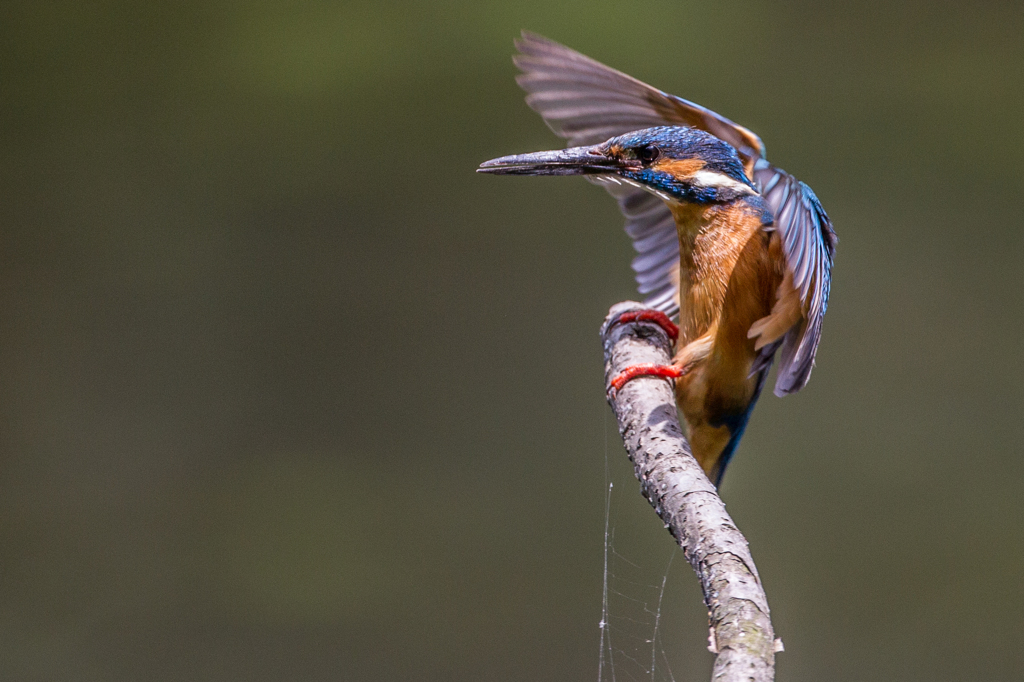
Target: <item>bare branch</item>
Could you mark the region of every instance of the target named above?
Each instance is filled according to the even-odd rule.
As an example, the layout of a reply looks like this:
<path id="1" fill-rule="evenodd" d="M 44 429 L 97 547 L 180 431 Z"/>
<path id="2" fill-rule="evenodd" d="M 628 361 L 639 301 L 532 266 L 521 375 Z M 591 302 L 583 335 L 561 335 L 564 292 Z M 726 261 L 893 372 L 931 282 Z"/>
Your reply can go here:
<path id="1" fill-rule="evenodd" d="M 712 681 L 723 682 L 771 682 L 774 678 L 774 656 L 776 645 L 767 600 L 745 539 L 729 516 L 716 490 L 694 458 L 679 423 L 674 392 L 669 381 L 654 377 L 637 377 L 608 399 L 619 423 L 619 429 L 643 493 L 677 541 L 700 580 L 709 614 L 711 633 L 709 649 L 717 654 Z M 666 333 L 657 324 L 642 322 L 614 325 L 609 329 L 609 321 L 627 311 L 645 308 L 640 303 L 626 302 L 613 306 L 602 328 L 606 385 L 627 366 L 645 363 L 670 364 L 672 347 Z"/>

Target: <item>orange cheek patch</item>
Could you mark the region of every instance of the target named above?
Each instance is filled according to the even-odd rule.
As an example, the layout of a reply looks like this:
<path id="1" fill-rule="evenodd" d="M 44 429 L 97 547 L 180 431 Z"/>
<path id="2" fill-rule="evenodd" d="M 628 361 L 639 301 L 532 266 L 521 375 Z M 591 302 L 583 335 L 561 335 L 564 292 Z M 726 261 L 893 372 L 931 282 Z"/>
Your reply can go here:
<path id="1" fill-rule="evenodd" d="M 671 174 L 674 177 L 681 180 L 685 180 L 690 178 L 696 173 L 705 167 L 705 162 L 700 159 L 685 159 L 681 160 L 670 160 L 658 161 L 653 165 L 653 169 Z"/>

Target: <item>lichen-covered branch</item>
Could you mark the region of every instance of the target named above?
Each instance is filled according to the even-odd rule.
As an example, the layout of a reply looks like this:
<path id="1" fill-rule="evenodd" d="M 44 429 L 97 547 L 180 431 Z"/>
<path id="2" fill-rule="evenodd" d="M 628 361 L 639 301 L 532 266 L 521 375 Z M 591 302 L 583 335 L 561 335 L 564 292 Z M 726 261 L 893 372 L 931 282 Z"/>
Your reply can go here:
<path id="1" fill-rule="evenodd" d="M 640 377 L 627 383 L 608 400 L 618 420 L 620 432 L 644 494 L 677 541 L 700 580 L 710 619 L 711 649 L 717 653 L 712 679 L 717 682 L 769 682 L 774 679 L 774 656 L 776 645 L 767 600 L 745 538 L 734 524 L 716 490 L 694 458 L 679 423 L 674 391 L 670 382 L 662 378 Z M 656 324 L 645 322 L 609 325 L 609 321 L 625 311 L 643 309 L 640 303 L 626 302 L 613 306 L 602 328 L 606 385 L 626 367 L 643 363 L 670 364 L 672 346 L 665 332 Z"/>

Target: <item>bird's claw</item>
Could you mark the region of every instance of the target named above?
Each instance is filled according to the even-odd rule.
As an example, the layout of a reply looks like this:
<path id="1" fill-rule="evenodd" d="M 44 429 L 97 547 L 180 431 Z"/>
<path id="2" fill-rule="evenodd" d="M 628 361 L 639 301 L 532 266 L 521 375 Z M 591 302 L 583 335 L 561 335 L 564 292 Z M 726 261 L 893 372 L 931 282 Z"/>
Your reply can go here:
<path id="1" fill-rule="evenodd" d="M 668 379 L 675 379 L 681 377 L 689 370 L 689 366 L 665 365 L 646 363 L 632 366 L 626 368 L 611 380 L 609 388 L 609 395 L 613 397 L 626 383 L 635 378 L 642 376 L 662 377 Z M 624 312 L 612 320 L 611 325 L 639 322 L 652 322 L 664 330 L 672 342 L 677 341 L 679 334 L 679 329 L 666 314 L 658 310 L 650 309 L 642 309 Z"/>
<path id="2" fill-rule="evenodd" d="M 644 309 L 625 312 L 621 314 L 611 322 L 610 326 L 640 321 L 653 322 L 662 328 L 674 343 L 679 337 L 679 328 L 666 314 L 658 310 L 650 309 Z"/>
<path id="3" fill-rule="evenodd" d="M 689 368 L 675 365 L 661 365 L 649 363 L 645 363 L 627 367 L 610 381 L 609 393 L 613 396 L 628 382 L 633 379 L 642 376 L 662 377 L 669 379 L 675 379 L 685 375 Z"/>

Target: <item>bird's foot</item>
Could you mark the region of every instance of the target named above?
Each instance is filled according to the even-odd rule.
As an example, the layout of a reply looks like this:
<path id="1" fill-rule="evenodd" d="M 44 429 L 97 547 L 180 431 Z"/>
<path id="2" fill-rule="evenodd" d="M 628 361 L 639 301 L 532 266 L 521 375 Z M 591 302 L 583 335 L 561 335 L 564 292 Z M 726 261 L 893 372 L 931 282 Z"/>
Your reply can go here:
<path id="1" fill-rule="evenodd" d="M 618 392 L 626 383 L 635 378 L 643 376 L 663 377 L 669 379 L 676 379 L 688 373 L 692 367 L 692 363 L 685 365 L 663 365 L 647 363 L 630 366 L 626 368 L 610 381 L 610 391 L 612 395 Z"/>
<path id="2" fill-rule="evenodd" d="M 610 323 L 608 327 L 619 324 L 642 321 L 653 322 L 662 328 L 673 342 L 677 340 L 679 335 L 679 328 L 666 314 L 658 310 L 650 309 L 643 309 L 625 312 L 621 314 Z"/>

